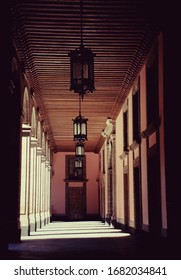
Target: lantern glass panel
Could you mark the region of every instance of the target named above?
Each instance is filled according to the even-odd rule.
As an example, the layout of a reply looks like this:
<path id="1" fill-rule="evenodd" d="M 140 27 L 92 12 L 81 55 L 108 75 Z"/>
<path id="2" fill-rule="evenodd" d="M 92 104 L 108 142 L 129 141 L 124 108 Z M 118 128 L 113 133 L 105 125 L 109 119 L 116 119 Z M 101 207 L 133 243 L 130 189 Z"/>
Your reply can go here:
<path id="1" fill-rule="evenodd" d="M 81 123 L 77 123 L 77 135 L 80 135 L 81 133 Z"/>
<path id="2" fill-rule="evenodd" d="M 76 145 L 75 154 L 78 158 L 80 155 L 80 157 L 84 156 L 84 145 L 81 143 L 77 143 Z"/>
<path id="3" fill-rule="evenodd" d="M 82 168 L 83 167 L 82 162 L 83 161 L 79 158 L 76 158 L 75 161 L 75 168 Z"/>
<path id="4" fill-rule="evenodd" d="M 77 79 L 80 80 L 81 78 L 81 63 L 75 62 L 73 65 L 73 79 Z"/>
<path id="5" fill-rule="evenodd" d="M 87 63 L 83 65 L 83 77 L 84 79 L 88 79 L 88 64 Z"/>
<path id="6" fill-rule="evenodd" d="M 86 124 L 84 123 L 82 123 L 81 128 L 81 133 L 85 135 L 86 135 Z"/>

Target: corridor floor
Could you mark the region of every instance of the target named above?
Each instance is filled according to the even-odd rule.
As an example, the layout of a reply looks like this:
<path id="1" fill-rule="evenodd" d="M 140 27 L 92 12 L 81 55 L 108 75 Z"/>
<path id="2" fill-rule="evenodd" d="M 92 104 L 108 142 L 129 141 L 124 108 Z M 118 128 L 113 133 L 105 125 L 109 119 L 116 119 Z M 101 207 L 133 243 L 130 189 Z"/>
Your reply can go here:
<path id="1" fill-rule="evenodd" d="M 169 245 L 162 239 L 154 241 L 147 235 L 131 235 L 120 230 L 109 226 L 99 221 L 78 221 L 76 222 L 53 222 L 35 232 L 31 233 L 31 236 L 23 237 L 22 238 L 20 243 L 15 243 L 9 244 L 9 250 L 5 259 L 40 260 L 50 260 L 54 259 L 65 260 L 91 260 L 122 259 L 126 260 L 130 259 L 134 260 L 139 259 L 152 259 L 156 260 L 165 259 L 178 259 L 178 252 Z"/>

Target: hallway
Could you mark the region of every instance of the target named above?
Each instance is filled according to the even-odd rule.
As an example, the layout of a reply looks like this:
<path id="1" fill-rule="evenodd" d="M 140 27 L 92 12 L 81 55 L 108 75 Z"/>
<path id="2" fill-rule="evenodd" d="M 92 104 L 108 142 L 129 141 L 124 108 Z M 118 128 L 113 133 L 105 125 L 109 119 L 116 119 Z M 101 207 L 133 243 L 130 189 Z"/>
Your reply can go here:
<path id="1" fill-rule="evenodd" d="M 112 0 L 104 1 L 80 0 L 70 1 L 56 0 L 36 1 L 8 0 L 7 7 L 3 8 L 1 43 L 1 94 L 4 111 L 2 117 L 3 147 L 1 179 L 3 183 L 0 201 L 1 222 L 0 239 L 0 258 L 10 260 L 37 260 L 106 259 L 181 259 L 180 224 L 181 202 L 181 180 L 179 164 L 179 133 L 178 85 L 180 80 L 178 69 L 179 44 L 175 44 L 177 35 L 180 31 L 177 22 L 179 10 L 176 5 L 163 6 L 151 1 L 133 0 Z M 172 14 L 176 20 L 168 20 Z"/>
<path id="2" fill-rule="evenodd" d="M 94 260 L 123 259 L 127 260 L 132 259 L 177 259 L 177 252 L 174 247 L 172 252 L 166 241 L 162 239 L 152 242 L 150 240 L 148 236 L 132 235 L 124 232 L 119 229 L 116 229 L 99 221 L 79 221 L 75 222 L 53 222 L 31 234 L 31 236 L 22 237 L 21 243 L 13 243 L 9 244 L 9 251 L 6 259 L 33 260 L 53 259 L 68 260 Z"/>

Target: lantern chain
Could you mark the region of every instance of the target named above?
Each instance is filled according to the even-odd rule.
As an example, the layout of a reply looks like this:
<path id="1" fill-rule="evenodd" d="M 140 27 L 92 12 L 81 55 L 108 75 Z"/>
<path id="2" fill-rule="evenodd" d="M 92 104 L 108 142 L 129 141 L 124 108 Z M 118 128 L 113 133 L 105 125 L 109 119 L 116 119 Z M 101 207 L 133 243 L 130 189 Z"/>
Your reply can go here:
<path id="1" fill-rule="evenodd" d="M 82 0 L 80 0 L 80 10 L 81 24 L 81 45 L 83 45 L 83 5 Z"/>

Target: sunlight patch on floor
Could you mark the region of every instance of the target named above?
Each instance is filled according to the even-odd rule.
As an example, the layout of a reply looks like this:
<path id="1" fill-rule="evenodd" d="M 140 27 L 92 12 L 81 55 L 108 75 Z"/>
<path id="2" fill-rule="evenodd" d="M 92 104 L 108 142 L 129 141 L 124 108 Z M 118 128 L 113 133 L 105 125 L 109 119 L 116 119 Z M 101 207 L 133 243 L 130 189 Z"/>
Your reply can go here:
<path id="1" fill-rule="evenodd" d="M 72 239 L 79 238 L 103 238 L 124 237 L 131 235 L 127 233 L 123 233 L 120 229 L 116 229 L 100 222 L 86 222 L 80 221 L 82 222 L 55 222 L 51 223 L 40 229 L 34 232 L 32 232 L 30 236 L 23 236 L 22 235 L 21 240 L 28 240 L 49 239 L 67 239 L 74 238 Z"/>

